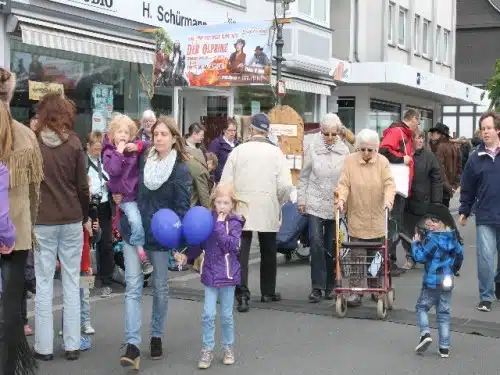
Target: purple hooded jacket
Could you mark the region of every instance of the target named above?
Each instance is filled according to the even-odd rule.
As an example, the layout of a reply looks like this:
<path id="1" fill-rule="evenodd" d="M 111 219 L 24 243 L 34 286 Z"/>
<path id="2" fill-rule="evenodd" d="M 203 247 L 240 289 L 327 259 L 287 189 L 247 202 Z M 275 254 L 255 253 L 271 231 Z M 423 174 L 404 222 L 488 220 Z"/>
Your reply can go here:
<path id="1" fill-rule="evenodd" d="M 10 218 L 9 188 L 9 172 L 6 166 L 0 163 L 0 246 L 5 246 L 9 248 L 13 246 L 15 242 L 15 228 Z"/>
<path id="2" fill-rule="evenodd" d="M 201 281 L 205 286 L 218 288 L 228 286 L 236 286 L 240 284 L 241 280 L 241 267 L 238 258 L 240 246 L 240 240 L 242 231 L 245 221 L 242 217 L 232 214 L 228 216 L 224 222 L 217 221 L 217 214 L 213 212 L 214 218 L 214 227 L 213 232 L 209 238 L 203 245 L 204 258 L 200 267 Z"/>
<path id="3" fill-rule="evenodd" d="M 123 194 L 122 202 L 130 202 L 136 200 L 139 178 L 139 173 L 138 160 L 142 152 L 151 146 L 151 141 L 135 141 L 139 148 L 139 152 L 125 152 L 121 154 L 116 150 L 116 146 L 110 142 L 106 135 L 103 140 L 103 146 L 102 157 L 104 170 L 108 173 L 109 177 L 108 186 L 109 191 L 114 194 Z"/>

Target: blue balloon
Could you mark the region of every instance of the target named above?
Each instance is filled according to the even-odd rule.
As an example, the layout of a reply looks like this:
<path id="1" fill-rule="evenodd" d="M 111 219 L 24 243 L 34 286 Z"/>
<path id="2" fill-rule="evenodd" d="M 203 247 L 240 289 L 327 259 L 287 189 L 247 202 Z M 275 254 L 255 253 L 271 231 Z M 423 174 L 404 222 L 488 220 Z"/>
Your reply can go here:
<path id="1" fill-rule="evenodd" d="M 151 223 L 151 230 L 154 237 L 158 243 L 167 248 L 178 248 L 181 242 L 182 232 L 182 222 L 176 213 L 169 209 L 160 209 L 153 215 Z"/>
<path id="2" fill-rule="evenodd" d="M 213 230 L 214 224 L 213 213 L 208 209 L 201 206 L 195 206 L 188 211 L 184 217 L 183 222 L 182 229 L 184 237 L 188 245 L 193 246 L 199 245 L 209 238 Z"/>

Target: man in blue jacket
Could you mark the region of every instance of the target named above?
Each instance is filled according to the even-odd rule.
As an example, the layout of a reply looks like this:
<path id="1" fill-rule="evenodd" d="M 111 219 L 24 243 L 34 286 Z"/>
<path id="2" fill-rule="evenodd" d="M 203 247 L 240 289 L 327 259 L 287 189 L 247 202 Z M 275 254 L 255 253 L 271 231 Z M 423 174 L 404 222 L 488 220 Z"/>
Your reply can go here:
<path id="1" fill-rule="evenodd" d="M 493 299 L 500 300 L 500 265 L 495 269 L 495 253 L 500 260 L 500 130 L 500 116 L 494 112 L 487 112 L 481 116 L 479 121 L 482 140 L 476 151 L 470 156 L 462 176 L 460 199 L 459 218 L 461 225 L 466 225 L 467 219 L 471 213 L 473 204 L 476 203 L 477 258 L 478 275 L 480 299 L 477 310 L 490 312 Z"/>

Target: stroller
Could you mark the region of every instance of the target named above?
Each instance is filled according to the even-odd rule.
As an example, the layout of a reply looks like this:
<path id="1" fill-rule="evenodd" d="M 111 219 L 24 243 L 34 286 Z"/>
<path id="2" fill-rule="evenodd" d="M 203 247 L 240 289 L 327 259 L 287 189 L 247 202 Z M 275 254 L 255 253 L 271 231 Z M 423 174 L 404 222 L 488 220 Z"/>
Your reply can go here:
<path id="1" fill-rule="evenodd" d="M 282 221 L 281 226 L 276 238 L 277 244 L 277 251 L 282 254 L 284 254 L 287 261 L 291 261 L 294 254 L 301 260 L 308 260 L 310 255 L 309 244 L 308 217 L 299 213 L 297 203 L 292 203 L 288 202 L 282 208 Z"/>

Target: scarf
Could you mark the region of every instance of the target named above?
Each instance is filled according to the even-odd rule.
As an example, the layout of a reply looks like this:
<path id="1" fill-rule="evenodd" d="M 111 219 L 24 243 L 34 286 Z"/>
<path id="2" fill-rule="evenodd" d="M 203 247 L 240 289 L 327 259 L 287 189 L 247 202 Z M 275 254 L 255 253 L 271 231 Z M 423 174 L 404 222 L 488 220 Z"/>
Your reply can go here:
<path id="1" fill-rule="evenodd" d="M 174 149 L 171 150 L 168 155 L 164 158 L 160 158 L 158 154 L 154 148 L 151 148 L 145 164 L 144 171 L 144 185 L 150 190 L 156 190 L 160 188 L 169 178 L 173 170 L 175 163 L 177 159 L 177 151 Z"/>

